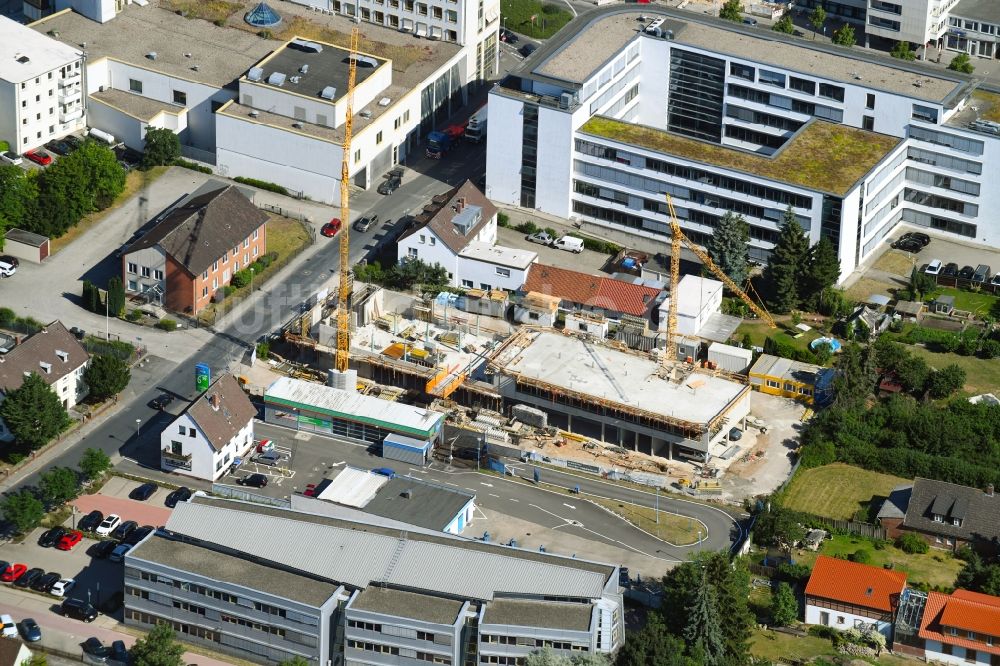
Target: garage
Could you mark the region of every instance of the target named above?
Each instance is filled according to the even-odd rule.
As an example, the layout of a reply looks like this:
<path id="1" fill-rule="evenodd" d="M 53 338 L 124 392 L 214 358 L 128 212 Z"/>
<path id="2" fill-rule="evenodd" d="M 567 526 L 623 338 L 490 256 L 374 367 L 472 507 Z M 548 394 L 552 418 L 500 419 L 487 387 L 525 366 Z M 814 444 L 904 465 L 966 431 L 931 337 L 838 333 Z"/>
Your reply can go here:
<path id="1" fill-rule="evenodd" d="M 4 249 L 5 253 L 25 261 L 39 264 L 48 257 L 50 252 L 49 243 L 49 238 L 35 233 L 15 228 L 6 231 Z"/>

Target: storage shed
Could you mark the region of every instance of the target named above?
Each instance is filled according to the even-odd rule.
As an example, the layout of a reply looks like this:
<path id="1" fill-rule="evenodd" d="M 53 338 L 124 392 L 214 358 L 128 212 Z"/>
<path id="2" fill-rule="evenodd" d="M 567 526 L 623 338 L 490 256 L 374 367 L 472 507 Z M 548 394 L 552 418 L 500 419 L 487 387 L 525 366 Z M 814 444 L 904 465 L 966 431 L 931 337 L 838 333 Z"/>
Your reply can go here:
<path id="1" fill-rule="evenodd" d="M 715 342 L 709 346 L 708 353 L 708 361 L 714 364 L 719 368 L 727 372 L 739 374 L 745 373 L 750 366 L 752 361 L 753 354 L 752 350 Z"/>
<path id="2" fill-rule="evenodd" d="M 382 445 L 382 458 L 404 462 L 414 465 L 423 466 L 429 463 L 432 449 L 433 442 L 428 440 L 422 440 L 393 433 L 386 436 Z"/>
<path id="3" fill-rule="evenodd" d="M 49 244 L 49 238 L 35 233 L 15 228 L 6 231 L 4 249 L 5 253 L 26 261 L 34 263 L 40 263 L 49 256 L 50 251 Z"/>

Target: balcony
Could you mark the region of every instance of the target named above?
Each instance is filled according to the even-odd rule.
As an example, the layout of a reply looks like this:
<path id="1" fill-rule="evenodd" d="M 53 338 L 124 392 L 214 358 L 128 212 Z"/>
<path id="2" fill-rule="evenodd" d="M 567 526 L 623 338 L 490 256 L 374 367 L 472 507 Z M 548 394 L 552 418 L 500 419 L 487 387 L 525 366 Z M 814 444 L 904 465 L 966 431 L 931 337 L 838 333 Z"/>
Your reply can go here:
<path id="1" fill-rule="evenodd" d="M 82 76 L 78 73 L 70 76 L 64 77 L 60 79 L 58 84 L 60 88 L 63 88 L 82 83 Z"/>
<path id="2" fill-rule="evenodd" d="M 67 111 L 60 110 L 59 117 L 61 123 L 68 123 L 76 120 L 82 118 L 83 114 L 82 108 L 78 107 L 71 110 L 65 110 Z"/>
<path id="3" fill-rule="evenodd" d="M 80 87 L 69 87 L 65 88 L 60 88 L 58 92 L 58 99 L 60 104 L 65 104 L 69 102 L 81 99 L 82 91 Z"/>

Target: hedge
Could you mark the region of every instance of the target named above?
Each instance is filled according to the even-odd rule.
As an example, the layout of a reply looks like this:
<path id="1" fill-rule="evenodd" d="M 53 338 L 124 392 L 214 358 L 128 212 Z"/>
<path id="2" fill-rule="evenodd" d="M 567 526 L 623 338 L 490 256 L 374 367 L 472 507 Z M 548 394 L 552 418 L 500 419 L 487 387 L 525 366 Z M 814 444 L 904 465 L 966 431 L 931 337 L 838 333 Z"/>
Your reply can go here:
<path id="1" fill-rule="evenodd" d="M 212 174 L 213 170 L 210 168 L 193 162 L 178 158 L 179 159 L 174 160 L 173 165 L 206 174 Z"/>
<path id="2" fill-rule="evenodd" d="M 232 180 L 236 182 L 287 196 L 289 196 L 289 192 L 285 187 L 272 183 L 252 178 L 240 177 L 236 177 Z"/>

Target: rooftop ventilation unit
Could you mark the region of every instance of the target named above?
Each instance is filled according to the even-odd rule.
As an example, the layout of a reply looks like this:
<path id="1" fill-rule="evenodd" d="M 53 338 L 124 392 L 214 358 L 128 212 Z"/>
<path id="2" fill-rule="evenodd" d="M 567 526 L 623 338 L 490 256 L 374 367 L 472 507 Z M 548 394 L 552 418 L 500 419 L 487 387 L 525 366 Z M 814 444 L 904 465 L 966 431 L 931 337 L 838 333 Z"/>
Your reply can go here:
<path id="1" fill-rule="evenodd" d="M 334 100 L 336 95 L 336 88 L 332 86 L 327 86 L 323 88 L 320 94 L 321 98 L 328 100 Z"/>
<path id="2" fill-rule="evenodd" d="M 362 110 L 358 115 L 366 120 L 371 119 L 372 115 L 371 111 L 369 110 Z"/>
<path id="3" fill-rule="evenodd" d="M 157 53 L 155 52 L 150 52 L 146 54 L 146 58 L 147 58 L 154 61 L 157 59 Z"/>
<path id="4" fill-rule="evenodd" d="M 299 68 L 299 72 L 302 74 L 307 74 L 309 70 L 309 66 L 308 64 L 304 64 Z"/>
<path id="5" fill-rule="evenodd" d="M 644 30 L 645 33 L 658 37 L 663 37 L 663 26 L 665 22 L 665 18 L 658 18 L 650 23 Z"/>
<path id="6" fill-rule="evenodd" d="M 254 110 L 251 110 L 248 114 L 249 117 L 253 118 L 257 118 L 259 115 L 258 111 Z"/>
<path id="7" fill-rule="evenodd" d="M 196 72 L 200 70 L 200 66 L 196 64 L 192 66 L 191 69 Z"/>
<path id="8" fill-rule="evenodd" d="M 378 101 L 378 105 L 381 107 L 388 107 L 391 103 L 391 99 L 387 97 L 383 97 Z"/>
<path id="9" fill-rule="evenodd" d="M 303 126 L 301 122 L 293 122 L 292 125 L 293 128 L 298 129 L 302 129 Z"/>
<path id="10" fill-rule="evenodd" d="M 371 57 L 359 55 L 354 56 L 357 67 L 372 68 L 376 68 L 378 64 L 377 60 Z"/>
<path id="11" fill-rule="evenodd" d="M 278 72 L 274 72 L 268 77 L 267 82 L 268 84 L 279 87 L 285 83 L 286 77 L 285 73 Z"/>
<path id="12" fill-rule="evenodd" d="M 301 78 L 300 76 L 294 75 L 290 77 L 289 76 L 289 81 L 293 84 L 297 84 L 300 82 Z"/>
<path id="13" fill-rule="evenodd" d="M 292 41 L 292 43 L 297 49 L 311 53 L 320 53 L 323 49 L 321 44 L 305 40 L 297 39 Z"/>
<path id="14" fill-rule="evenodd" d="M 24 55 L 21 55 L 17 56 L 16 61 L 21 64 L 25 64 L 29 62 L 30 62 L 30 58 Z"/>
<path id="15" fill-rule="evenodd" d="M 184 57 L 187 58 L 191 58 L 192 56 L 192 54 L 190 53 L 184 53 Z"/>
<path id="16" fill-rule="evenodd" d="M 262 80 L 264 72 L 263 68 L 259 67 L 252 67 L 247 74 L 247 78 L 249 81 L 258 82 Z"/>

